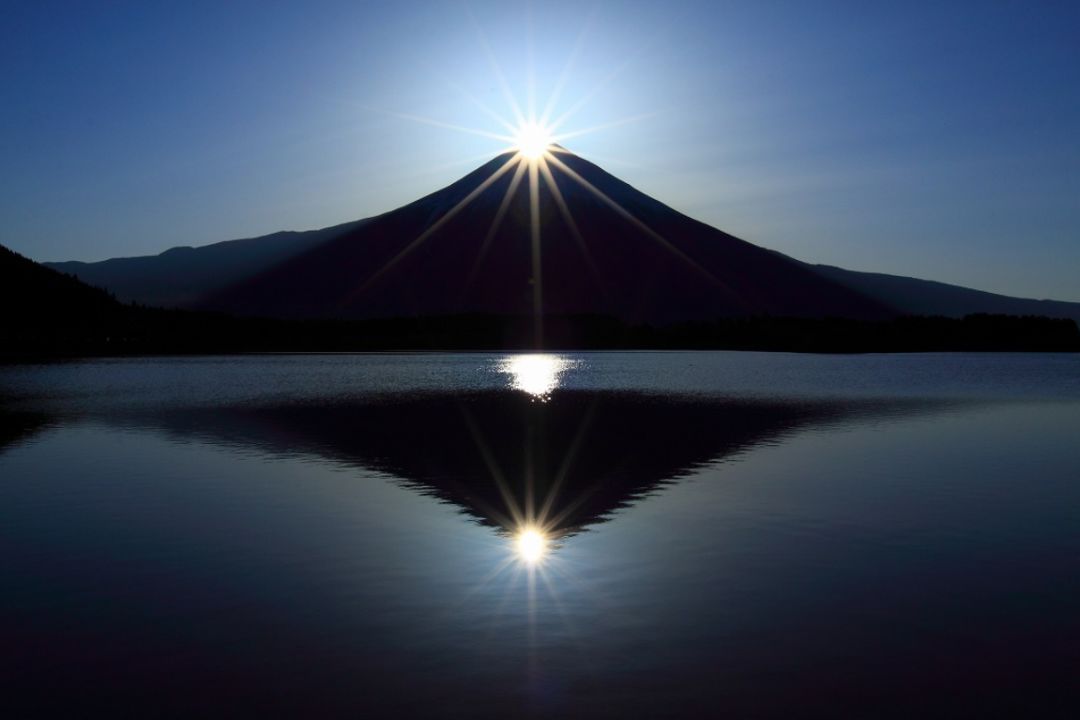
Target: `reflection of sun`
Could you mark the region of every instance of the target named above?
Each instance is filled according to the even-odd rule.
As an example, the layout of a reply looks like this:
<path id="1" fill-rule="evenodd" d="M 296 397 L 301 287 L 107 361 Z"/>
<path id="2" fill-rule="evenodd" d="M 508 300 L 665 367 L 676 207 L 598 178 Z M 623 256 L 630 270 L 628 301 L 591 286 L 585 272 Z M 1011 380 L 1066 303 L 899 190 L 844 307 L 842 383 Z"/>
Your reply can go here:
<path id="1" fill-rule="evenodd" d="M 540 400 L 545 400 L 558 385 L 561 374 L 571 365 L 571 361 L 561 356 L 537 353 L 511 356 L 502 362 L 500 369 L 511 376 L 510 381 L 513 388 L 524 392 Z"/>
<path id="2" fill-rule="evenodd" d="M 537 160 L 545 154 L 553 142 L 553 136 L 550 130 L 540 123 L 536 122 L 524 122 L 517 129 L 514 136 L 514 144 L 520 154 L 528 160 Z"/>
<path id="3" fill-rule="evenodd" d="M 547 538 L 537 527 L 526 527 L 519 532 L 514 540 L 518 556 L 528 565 L 537 565 L 543 558 L 547 549 Z"/>

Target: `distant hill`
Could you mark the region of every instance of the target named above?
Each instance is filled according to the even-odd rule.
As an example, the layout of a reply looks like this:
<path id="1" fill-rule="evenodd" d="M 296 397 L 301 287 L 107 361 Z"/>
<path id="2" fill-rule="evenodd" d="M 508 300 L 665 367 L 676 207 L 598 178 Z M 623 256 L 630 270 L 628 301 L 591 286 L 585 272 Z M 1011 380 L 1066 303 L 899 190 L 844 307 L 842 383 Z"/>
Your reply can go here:
<path id="1" fill-rule="evenodd" d="M 460 350 L 535 350 L 534 318 L 510 313 L 474 313 L 354 320 L 237 318 L 222 313 L 152 308 L 118 302 L 107 293 L 0 247 L 0 360 L 46 356 L 219 353 L 285 351 Z M 907 317 L 871 320 L 756 316 L 671 324 L 660 327 L 630 323 L 605 315 L 549 315 L 545 321 L 545 349 L 669 349 L 676 348 L 774 350 L 821 352 L 871 352 L 967 350 L 1071 351 L 1080 350 L 1080 332 L 1073 320 L 995 315 L 971 315 L 962 319 Z"/>
<path id="2" fill-rule="evenodd" d="M 100 336 L 102 329 L 114 321 L 123 311 L 123 307 L 104 290 L 88 286 L 75 278 L 45 267 L 0 245 L 0 347 L 9 347 L 32 340 L 40 344 Z"/>
<path id="3" fill-rule="evenodd" d="M 1039 316 L 1071 319 L 1080 323 L 1080 303 L 1019 298 L 1001 295 L 938 282 L 885 274 L 853 271 L 826 265 L 809 266 L 823 276 L 894 308 L 900 313 L 911 315 L 938 315 L 957 318 L 976 313 Z"/>
<path id="4" fill-rule="evenodd" d="M 207 296 L 240 281 L 253 277 L 328 240 L 363 224 L 362 220 L 322 229 L 302 232 L 280 232 L 256 238 L 226 241 L 200 247 L 175 247 L 157 255 L 110 259 L 91 263 L 75 261 L 43 263 L 47 267 L 76 276 L 91 285 L 107 289 L 123 302 L 133 301 L 150 306 L 165 307 L 190 307 L 196 305 Z"/>

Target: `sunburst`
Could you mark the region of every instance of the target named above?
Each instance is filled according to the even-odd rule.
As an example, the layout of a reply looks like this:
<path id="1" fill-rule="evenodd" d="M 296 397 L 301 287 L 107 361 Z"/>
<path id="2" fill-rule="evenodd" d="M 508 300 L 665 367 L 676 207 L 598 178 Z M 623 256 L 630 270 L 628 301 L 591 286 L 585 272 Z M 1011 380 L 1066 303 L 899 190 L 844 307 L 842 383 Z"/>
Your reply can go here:
<path id="1" fill-rule="evenodd" d="M 525 159 L 531 161 L 539 160 L 548 153 L 554 142 L 552 131 L 539 122 L 528 121 L 519 126 L 514 135 L 514 145 L 517 152 Z"/>
<path id="2" fill-rule="evenodd" d="M 543 346 L 544 293 L 542 271 L 542 229 L 540 219 L 540 188 L 543 183 L 580 250 L 600 292 L 606 294 L 602 271 L 593 260 L 586 238 L 582 235 L 553 173 L 553 169 L 595 196 L 664 249 L 723 291 L 731 291 L 695 260 L 556 156 L 564 152 L 561 142 L 643 119 L 650 114 L 628 117 L 585 128 L 567 127 L 572 118 L 623 71 L 625 64 L 608 75 L 603 82 L 572 102 L 553 120 L 568 79 L 572 74 L 587 28 L 582 33 L 541 113 L 535 113 L 533 74 L 530 70 L 527 109 L 522 109 L 480 27 L 474 20 L 480 47 L 486 55 L 510 114 L 508 118 L 484 104 L 459 87 L 454 88 L 498 126 L 496 130 L 464 126 L 415 115 L 397 115 L 402 118 L 460 132 L 489 138 L 500 143 L 499 152 L 510 156 L 471 192 L 447 210 L 398 253 L 363 281 L 346 300 L 350 301 L 374 284 L 505 174 L 513 173 L 464 284 L 466 290 L 470 287 L 522 181 L 527 178 L 530 220 L 529 229 L 534 342 L 538 350 Z"/>
<path id="3" fill-rule="evenodd" d="M 537 494 L 535 473 L 547 465 L 540 458 L 545 449 L 537 433 L 527 432 L 524 436 L 526 464 L 523 475 L 516 479 L 525 494 L 512 492 L 510 479 L 496 461 L 493 448 L 465 403 L 460 406 L 463 418 L 487 470 L 488 476 L 498 489 L 502 502 L 501 508 L 477 504 L 479 511 L 499 526 L 498 534 L 504 548 L 494 566 L 466 593 L 461 602 L 469 602 L 480 593 L 502 596 L 492 618 L 500 616 L 524 583 L 526 620 L 529 624 L 529 642 L 532 647 L 538 642 L 536 620 L 542 608 L 563 623 L 568 637 L 577 637 L 577 630 L 572 616 L 563 606 L 561 591 L 568 588 L 581 598 L 599 602 L 596 588 L 584 584 L 568 542 L 585 528 L 567 524 L 570 516 L 591 496 L 591 490 L 578 491 L 581 495 L 566 497 L 563 487 L 565 479 L 570 475 L 595 417 L 597 408 L 595 400 L 580 419 L 570 445 L 558 460 L 557 470 L 545 484 L 547 490 Z M 556 392 L 564 374 L 577 364 L 570 358 L 552 354 L 510 355 L 496 362 L 494 369 L 504 374 L 509 388 L 539 400 Z"/>

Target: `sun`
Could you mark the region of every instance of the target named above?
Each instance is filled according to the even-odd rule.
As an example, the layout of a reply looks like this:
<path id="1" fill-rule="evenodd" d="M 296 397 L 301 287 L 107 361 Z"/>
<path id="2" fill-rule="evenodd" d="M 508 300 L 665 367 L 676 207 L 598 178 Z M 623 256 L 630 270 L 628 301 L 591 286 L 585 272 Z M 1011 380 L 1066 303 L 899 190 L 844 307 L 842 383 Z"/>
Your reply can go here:
<path id="1" fill-rule="evenodd" d="M 547 550 L 548 541 L 544 533 L 536 527 L 526 527 L 518 533 L 515 539 L 516 550 L 521 560 L 530 565 L 536 565 L 542 560 Z"/>
<path id="2" fill-rule="evenodd" d="M 550 129 L 538 122 L 523 122 L 517 129 L 514 135 L 514 143 L 519 153 L 528 160 L 536 160 L 542 157 L 553 143 L 553 135 Z"/>

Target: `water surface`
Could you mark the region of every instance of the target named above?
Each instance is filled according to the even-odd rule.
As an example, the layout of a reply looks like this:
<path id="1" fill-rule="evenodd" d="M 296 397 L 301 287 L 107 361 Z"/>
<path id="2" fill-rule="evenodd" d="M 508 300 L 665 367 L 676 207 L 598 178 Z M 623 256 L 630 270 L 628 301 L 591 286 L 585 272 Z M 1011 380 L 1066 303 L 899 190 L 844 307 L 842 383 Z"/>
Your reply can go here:
<path id="1" fill-rule="evenodd" d="M 0 368 L 0 628 L 3 716 L 201 716 L 680 717 L 984 717 L 989 714 L 1073 718 L 1080 707 L 1080 358 L 1072 355 L 913 355 L 817 356 L 756 353 L 585 353 L 543 357 L 487 355 L 307 355 L 109 360 Z M 536 529 L 542 538 L 523 553 L 521 532 Z"/>

